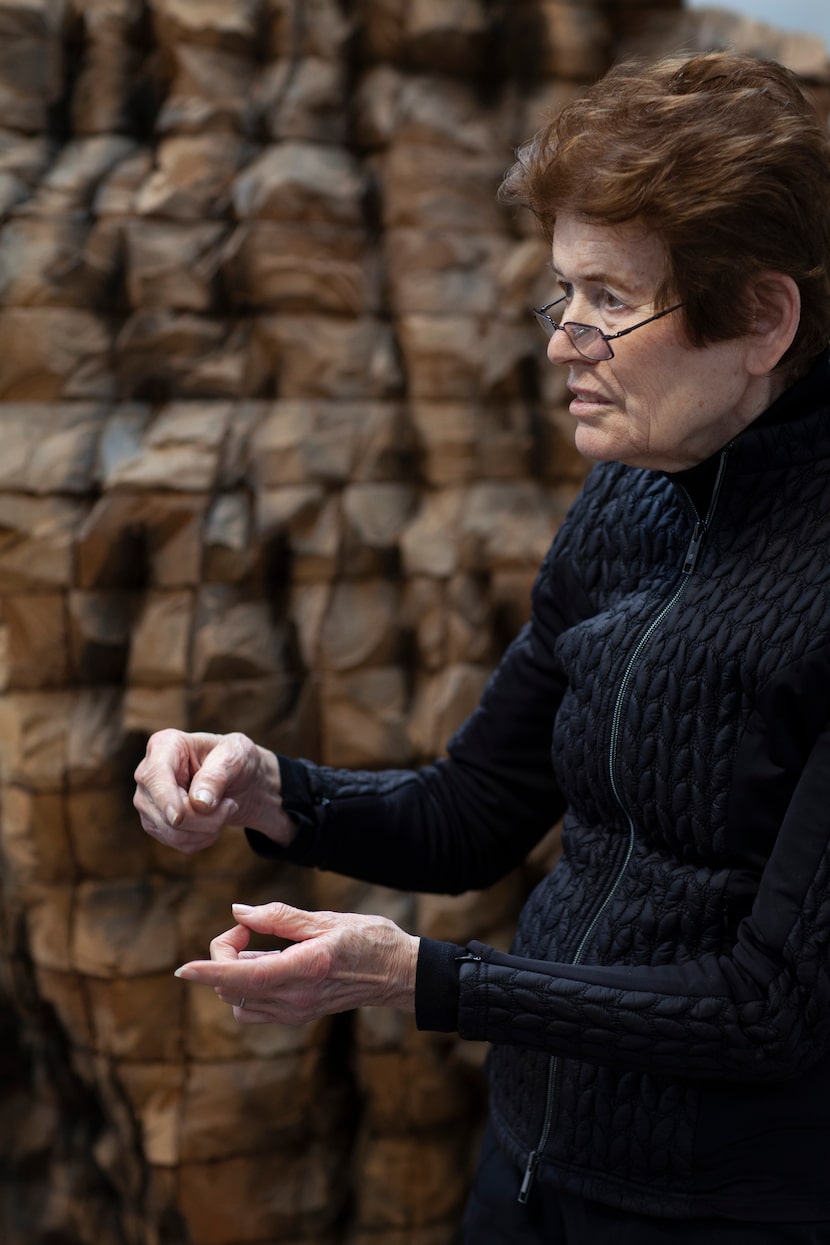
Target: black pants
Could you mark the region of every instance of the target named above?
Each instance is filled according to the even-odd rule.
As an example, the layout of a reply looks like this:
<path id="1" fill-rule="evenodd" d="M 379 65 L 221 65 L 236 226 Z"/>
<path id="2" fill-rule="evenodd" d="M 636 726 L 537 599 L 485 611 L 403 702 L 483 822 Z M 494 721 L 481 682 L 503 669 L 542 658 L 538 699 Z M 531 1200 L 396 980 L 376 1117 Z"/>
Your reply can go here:
<path id="1" fill-rule="evenodd" d="M 830 1223 L 775 1224 L 717 1219 L 678 1220 L 653 1218 L 621 1211 L 562 1192 L 535 1181 L 527 1205 L 517 1202 L 522 1173 L 500 1148 L 489 1128 L 483 1142 L 479 1163 L 464 1218 L 463 1245 L 830 1245 Z"/>

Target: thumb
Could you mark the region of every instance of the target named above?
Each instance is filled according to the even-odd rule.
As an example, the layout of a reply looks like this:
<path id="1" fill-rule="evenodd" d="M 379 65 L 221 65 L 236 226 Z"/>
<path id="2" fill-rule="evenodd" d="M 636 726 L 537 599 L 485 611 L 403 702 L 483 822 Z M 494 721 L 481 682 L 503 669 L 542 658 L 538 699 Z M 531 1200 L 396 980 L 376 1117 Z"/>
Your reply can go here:
<path id="1" fill-rule="evenodd" d="M 224 811 L 230 813 L 238 811 L 238 807 L 233 800 L 225 798 L 226 789 L 234 775 L 227 759 L 223 756 L 220 744 L 209 754 L 192 779 L 188 794 L 191 804 L 199 811 L 213 811 L 227 805 Z"/>
<path id="2" fill-rule="evenodd" d="M 319 915 L 277 901 L 272 903 L 256 906 L 236 903 L 232 904 L 232 912 L 235 920 L 253 931 L 283 937 L 293 941 L 300 941 L 313 937 L 321 932 Z"/>

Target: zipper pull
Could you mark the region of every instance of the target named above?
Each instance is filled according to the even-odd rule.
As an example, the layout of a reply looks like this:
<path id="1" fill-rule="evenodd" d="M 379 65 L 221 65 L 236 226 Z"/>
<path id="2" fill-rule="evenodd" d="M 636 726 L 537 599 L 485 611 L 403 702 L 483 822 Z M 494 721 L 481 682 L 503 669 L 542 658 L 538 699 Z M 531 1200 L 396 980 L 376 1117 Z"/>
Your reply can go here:
<path id="1" fill-rule="evenodd" d="M 521 1204 L 527 1204 L 539 1161 L 539 1154 L 538 1150 L 533 1150 L 530 1154 L 521 1187 L 518 1196 L 518 1202 Z"/>
<path id="2" fill-rule="evenodd" d="M 699 556 L 700 550 L 706 531 L 706 523 L 702 520 L 698 520 L 695 527 L 690 543 L 687 550 L 682 572 L 685 575 L 691 574 L 694 570 Z"/>
<path id="3" fill-rule="evenodd" d="M 478 963 L 482 962 L 482 957 L 469 952 L 465 954 L 455 957 L 455 963 L 474 962 Z"/>

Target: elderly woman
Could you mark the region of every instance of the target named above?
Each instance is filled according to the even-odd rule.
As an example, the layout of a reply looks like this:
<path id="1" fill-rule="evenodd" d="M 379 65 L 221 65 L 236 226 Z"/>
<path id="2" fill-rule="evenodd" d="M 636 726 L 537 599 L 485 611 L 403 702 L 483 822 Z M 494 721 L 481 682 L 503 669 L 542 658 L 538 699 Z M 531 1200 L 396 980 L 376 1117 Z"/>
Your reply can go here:
<path id="1" fill-rule="evenodd" d="M 178 975 L 215 987 L 242 1023 L 295 1022 L 364 1004 L 414 1010 L 420 1026 L 490 1043 L 491 1120 L 465 1223 L 469 1243 L 830 1242 L 830 364 L 830 140 L 790 72 L 773 63 L 713 54 L 616 69 L 565 110 L 521 153 L 503 193 L 533 208 L 552 243 L 552 269 L 562 294 L 537 312 L 552 363 L 567 367 L 577 448 L 597 464 L 546 557 L 534 588 L 531 620 L 505 654 L 476 711 L 450 742 L 447 758 L 416 772 L 348 773 L 271 755 L 244 737 L 159 732 L 138 769 L 136 804 L 146 831 L 185 852 L 210 844 L 225 823 L 243 821 L 259 853 L 412 890 L 455 892 L 489 885 L 514 867 L 563 814 L 563 857 L 527 900 L 511 952 L 417 939 L 380 917 L 302 912 L 278 903 L 234 911 L 239 923 Z M 281 955 L 244 956 L 249 930 L 268 931 L 293 941 Z"/>

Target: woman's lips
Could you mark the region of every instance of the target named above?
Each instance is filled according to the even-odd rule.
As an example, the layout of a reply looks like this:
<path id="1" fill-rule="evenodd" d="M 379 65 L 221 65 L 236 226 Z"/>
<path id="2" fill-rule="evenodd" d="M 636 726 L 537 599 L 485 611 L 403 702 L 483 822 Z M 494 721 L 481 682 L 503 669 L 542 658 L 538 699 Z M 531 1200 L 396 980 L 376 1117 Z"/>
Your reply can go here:
<path id="1" fill-rule="evenodd" d="M 598 393 L 586 390 L 574 389 L 569 409 L 573 415 L 587 415 L 608 405 L 609 399 Z"/>

